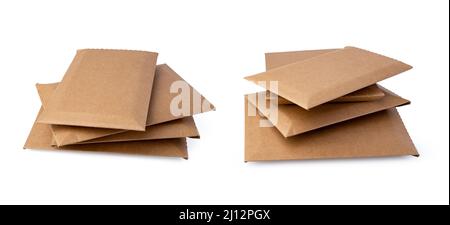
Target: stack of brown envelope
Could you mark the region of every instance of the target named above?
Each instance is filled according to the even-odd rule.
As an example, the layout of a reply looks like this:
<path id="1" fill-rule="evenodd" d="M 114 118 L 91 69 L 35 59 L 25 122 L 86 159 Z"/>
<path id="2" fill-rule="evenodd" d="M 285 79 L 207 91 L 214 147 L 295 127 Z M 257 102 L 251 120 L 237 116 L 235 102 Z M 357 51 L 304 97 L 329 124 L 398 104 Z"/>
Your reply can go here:
<path id="1" fill-rule="evenodd" d="M 24 149 L 70 150 L 124 153 L 188 158 L 186 138 L 199 138 L 200 136 L 192 115 L 214 110 L 213 106 L 190 85 L 166 64 L 156 65 L 157 53 L 141 51 L 92 49 L 78 50 L 61 83 L 41 84 L 36 85 L 42 104 L 41 108 L 25 144 Z M 172 83 L 182 81 L 188 86 L 190 110 L 180 115 L 173 115 L 170 109 L 172 99 L 180 94 L 170 91 Z M 192 105 L 199 102 L 203 105 L 209 105 L 198 110 Z M 196 95 L 200 100 L 194 101 Z"/>
<path id="2" fill-rule="evenodd" d="M 268 91 L 245 95 L 245 161 L 290 160 L 336 158 L 371 157 L 410 155 L 419 155 L 401 120 L 396 108 L 411 103 L 376 83 L 377 82 L 413 68 L 399 61 L 378 54 L 354 47 L 346 47 L 342 49 L 334 49 L 288 52 L 266 53 L 266 72 L 244 78 L 264 87 Z M 268 120 L 273 126 L 261 126 L 260 120 Z M 272 81 L 277 81 L 277 86 L 268 85 Z M 271 115 L 276 108 L 276 116 Z"/>

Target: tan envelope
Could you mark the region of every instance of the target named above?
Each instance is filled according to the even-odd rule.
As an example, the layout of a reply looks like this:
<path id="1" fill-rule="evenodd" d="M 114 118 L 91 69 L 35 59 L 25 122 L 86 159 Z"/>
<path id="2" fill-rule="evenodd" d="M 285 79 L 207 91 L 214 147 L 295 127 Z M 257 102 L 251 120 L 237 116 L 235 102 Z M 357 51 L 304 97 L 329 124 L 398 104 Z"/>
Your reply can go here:
<path id="1" fill-rule="evenodd" d="M 156 65 L 157 53 L 140 51 L 114 50 L 85 49 L 78 51 L 57 89 L 48 103 L 46 109 L 38 119 L 38 123 L 120 129 L 144 131 L 145 127 Z"/>
<path id="2" fill-rule="evenodd" d="M 170 111 L 170 101 L 176 95 L 169 92 L 170 86 L 174 81 L 185 81 L 167 65 L 163 64 L 157 66 L 152 96 L 148 114 L 147 125 L 154 125 L 187 117 L 206 111 L 197 112 L 191 111 L 190 114 L 181 116 L 173 116 Z M 56 145 L 61 146 L 74 144 L 111 135 L 125 132 L 125 130 L 109 129 L 70 126 L 52 125 L 52 129 L 55 136 Z M 55 89 L 59 84 L 56 83 L 52 84 L 37 84 L 37 88 L 40 95 L 43 95 L 46 89 Z M 186 135 L 194 137 L 199 135 L 193 135 L 193 132 L 185 132 Z M 202 103 L 206 102 L 210 104 L 208 100 L 207 100 L 201 95 Z M 45 99 L 41 99 L 45 109 L 46 103 Z M 191 92 L 197 92 L 194 88 L 190 86 Z M 129 135 L 120 135 L 119 137 L 123 138 Z M 193 103 L 191 99 L 191 107 Z M 199 132 L 196 129 L 195 132 Z M 108 138 L 106 139 L 110 140 L 112 139 Z M 192 129 L 188 131 L 193 131 Z"/>
<path id="3" fill-rule="evenodd" d="M 193 87 L 190 85 L 170 67 L 166 64 L 162 64 L 157 66 L 156 71 L 155 82 L 150 103 L 150 107 L 147 120 L 147 125 L 151 125 L 169 121 L 193 115 L 210 111 L 215 109 L 214 105 L 210 102 Z M 174 116 L 170 111 L 170 103 L 179 93 L 170 93 L 170 87 L 173 83 L 178 81 L 181 81 L 186 83 L 189 87 L 191 93 L 190 98 L 190 107 L 191 111 L 188 115 Z M 195 109 L 194 104 L 195 103 L 194 96 L 200 96 L 200 104 L 209 104 L 212 108 L 199 108 L 200 111 L 196 111 L 192 110 Z"/>
<path id="4" fill-rule="evenodd" d="M 322 50 L 311 50 L 301 51 L 279 52 L 265 53 L 266 70 L 274 69 L 274 68 L 282 66 L 304 60 L 327 53 L 338 50 L 340 49 L 324 49 Z M 346 102 L 369 101 L 378 100 L 384 96 L 384 94 L 375 84 L 337 98 L 330 102 Z M 278 95 L 278 104 L 293 104 L 293 103 L 284 98 Z M 270 92 L 267 90 L 267 97 L 270 97 Z"/>
<path id="5" fill-rule="evenodd" d="M 395 108 L 385 110 L 375 113 L 306 133 L 288 138 L 283 137 L 275 127 L 259 127 L 259 120 L 263 118 L 257 114 L 256 116 L 248 116 L 248 107 L 255 107 L 248 104 L 246 99 L 245 104 L 245 161 L 291 160 L 336 158 L 373 157 L 389 156 L 412 155 L 417 156 L 419 155 L 407 132 L 399 115 Z"/>
<path id="6" fill-rule="evenodd" d="M 35 122 L 32 128 L 23 149 L 33 149 L 56 150 L 76 150 L 83 151 L 106 152 L 134 154 L 144 155 L 161 156 L 189 158 L 188 157 L 187 147 L 185 138 L 168 139 L 144 141 L 136 141 L 112 143 L 101 143 L 95 144 L 75 145 L 59 147 L 51 146 L 52 138 L 52 134 L 49 125 Z M 42 107 L 41 109 L 40 114 L 42 111 Z"/>
<path id="7" fill-rule="evenodd" d="M 249 102 L 257 107 L 260 112 L 271 121 L 284 137 L 289 137 L 307 132 L 333 124 L 352 119 L 372 113 L 411 103 L 407 100 L 402 98 L 388 90 L 380 86 L 386 96 L 380 100 L 374 101 L 355 102 L 347 103 L 326 103 L 309 110 L 306 110 L 299 106 L 295 105 L 278 105 L 278 116 L 277 121 L 269 115 L 269 107 L 258 107 L 256 94 L 249 95 Z M 265 104 L 274 104 L 269 102 Z"/>
<path id="8" fill-rule="evenodd" d="M 267 84 L 268 90 L 306 109 L 310 109 L 319 105 L 373 84 L 387 78 L 408 70 L 413 67 L 399 61 L 361 49 L 353 47 L 345 47 L 345 48 L 316 56 L 308 59 L 289 64 L 261 73 L 246 78 L 247 80 L 257 83 L 260 81 L 278 81 L 278 90 L 270 90 L 271 86 Z"/>

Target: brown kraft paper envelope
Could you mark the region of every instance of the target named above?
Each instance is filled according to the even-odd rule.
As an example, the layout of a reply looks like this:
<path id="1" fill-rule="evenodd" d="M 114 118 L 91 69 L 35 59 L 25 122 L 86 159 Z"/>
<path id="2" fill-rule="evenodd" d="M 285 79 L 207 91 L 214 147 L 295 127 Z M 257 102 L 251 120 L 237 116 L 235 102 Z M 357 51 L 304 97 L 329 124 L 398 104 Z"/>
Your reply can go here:
<path id="1" fill-rule="evenodd" d="M 175 120 L 186 117 L 191 117 L 192 115 L 207 111 L 196 112 L 192 111 L 187 115 L 175 116 L 170 112 L 170 101 L 176 95 L 169 92 L 171 84 L 176 81 L 185 81 L 166 64 L 162 64 L 157 66 L 152 96 L 151 98 L 147 121 L 147 126 Z M 58 146 L 62 146 L 66 145 L 79 143 L 85 141 L 107 136 L 114 134 L 125 132 L 125 130 L 107 129 L 84 127 L 68 126 L 52 125 L 52 128 L 55 135 L 55 140 Z M 208 100 L 201 96 L 202 101 L 212 105 Z M 196 92 L 200 95 L 192 86 L 189 86 L 191 92 Z M 58 84 L 56 83 L 51 85 L 55 88 Z M 43 86 L 37 85 L 38 90 Z M 190 101 L 192 110 L 193 101 Z"/>
<path id="2" fill-rule="evenodd" d="M 165 139 L 159 140 L 139 141 L 135 141 L 111 143 L 102 143 L 94 144 L 76 145 L 57 147 L 51 145 L 52 141 L 52 133 L 49 125 L 35 122 L 32 128 L 23 149 L 61 150 L 75 150 L 82 151 L 105 152 L 120 153 L 144 155 L 176 157 L 188 158 L 187 146 L 185 138 Z M 42 107 L 39 113 L 39 115 L 42 111 Z"/>
<path id="3" fill-rule="evenodd" d="M 255 107 L 248 104 L 246 99 L 245 126 L 245 161 L 293 160 L 366 157 L 376 157 L 410 155 L 417 156 L 419 155 L 396 109 L 394 108 L 382 111 L 330 126 L 314 131 L 288 138 L 283 137 L 275 127 L 259 127 L 259 120 L 263 118 L 257 114 L 254 117 L 247 114 L 248 107 Z"/>
<path id="4" fill-rule="evenodd" d="M 324 49 L 322 50 L 311 50 L 301 51 L 279 52 L 265 53 L 266 71 L 282 66 L 304 60 L 327 53 L 338 50 L 340 49 Z M 370 101 L 377 100 L 383 97 L 384 93 L 375 84 L 337 98 L 330 102 L 349 102 Z M 293 104 L 293 103 L 284 98 L 278 95 L 278 104 Z M 267 97 L 270 97 L 270 92 L 267 90 Z"/>
<path id="5" fill-rule="evenodd" d="M 402 98 L 388 90 L 380 86 L 386 96 L 380 100 L 376 101 L 355 102 L 349 103 L 326 103 L 309 110 L 306 110 L 299 106 L 295 105 L 278 105 L 278 116 L 276 122 L 273 117 L 269 116 L 269 107 L 258 107 L 256 94 L 249 95 L 248 101 L 253 105 L 255 105 L 261 113 L 271 121 L 284 137 L 289 137 L 307 132 L 333 124 L 352 119 L 372 113 L 411 103 L 407 100 Z M 266 102 L 266 104 L 272 104 L 274 103 Z"/>
<path id="6" fill-rule="evenodd" d="M 210 111 L 215 110 L 215 106 L 211 103 L 193 87 L 188 83 L 170 67 L 166 64 L 161 64 L 156 67 L 155 85 L 153 90 L 151 99 L 150 103 L 150 107 L 147 119 L 147 126 L 169 121 Z M 187 114 L 175 116 L 170 112 L 170 102 L 180 93 L 171 93 L 170 90 L 171 85 L 175 82 L 179 82 L 179 81 L 183 82 L 189 87 L 190 95 L 190 112 Z M 203 105 L 204 104 L 210 105 L 210 108 L 206 108 L 200 107 L 201 108 L 194 107 L 195 99 L 194 101 L 194 96 L 200 96 L 200 100 L 199 104 Z"/>
<path id="7" fill-rule="evenodd" d="M 83 49 L 78 51 L 57 89 L 48 103 L 46 109 L 38 119 L 38 123 L 106 128 L 144 131 L 145 127 L 156 65 L 157 53 L 140 51 L 90 49 Z"/>
<path id="8" fill-rule="evenodd" d="M 162 139 L 188 137 L 198 138 L 199 134 L 192 116 L 191 116 L 151 126 L 148 126 L 144 132 L 138 131 L 127 131 L 103 137 L 81 142 L 75 143 L 76 144 L 96 143 L 129 141 Z M 50 125 L 54 138 L 52 145 L 58 145 L 56 140 L 61 138 L 61 132 L 73 130 L 92 130 L 92 132 L 100 132 L 98 133 L 109 131 L 110 129 L 79 127 L 60 125 Z M 55 83 L 51 84 L 36 84 L 42 102 L 44 111 L 48 101 L 58 84 Z M 116 130 L 112 131 L 116 133 Z"/>
<path id="9" fill-rule="evenodd" d="M 392 76 L 411 69 L 412 67 L 399 61 L 361 49 L 353 47 L 345 47 L 345 48 L 316 56 L 308 59 L 289 64 L 261 73 L 251 76 L 246 77 L 247 80 L 254 82 L 259 85 L 258 81 L 264 81 L 268 84 L 271 81 L 278 81 L 278 90 L 271 90 L 270 84 L 268 90 L 306 109 L 310 109 L 314 107 L 373 84 Z"/>

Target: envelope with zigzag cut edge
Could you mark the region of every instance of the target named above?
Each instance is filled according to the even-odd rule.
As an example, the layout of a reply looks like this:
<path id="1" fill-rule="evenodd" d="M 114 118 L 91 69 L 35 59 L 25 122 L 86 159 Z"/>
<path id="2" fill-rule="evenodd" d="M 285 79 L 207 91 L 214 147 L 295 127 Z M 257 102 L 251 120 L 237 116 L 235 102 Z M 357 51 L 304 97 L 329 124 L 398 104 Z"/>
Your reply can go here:
<path id="1" fill-rule="evenodd" d="M 141 51 L 102 49 L 79 49 L 60 83 L 49 101 L 46 108 L 38 119 L 38 123 L 77 126 L 144 131 L 145 129 L 148 110 L 153 84 L 158 53 Z"/>
<path id="2" fill-rule="evenodd" d="M 265 53 L 266 71 L 282 66 L 304 60 L 327 53 L 338 50 L 340 49 L 321 49 L 319 50 L 291 51 L 287 52 L 275 52 Z M 368 101 L 372 101 L 380 99 L 384 96 L 384 93 L 380 90 L 376 84 L 374 84 L 369 86 L 350 93 L 332 100 L 330 102 L 351 102 Z M 267 98 L 272 97 L 278 97 L 278 104 L 295 104 L 280 96 L 277 96 L 269 91 L 267 91 Z"/>

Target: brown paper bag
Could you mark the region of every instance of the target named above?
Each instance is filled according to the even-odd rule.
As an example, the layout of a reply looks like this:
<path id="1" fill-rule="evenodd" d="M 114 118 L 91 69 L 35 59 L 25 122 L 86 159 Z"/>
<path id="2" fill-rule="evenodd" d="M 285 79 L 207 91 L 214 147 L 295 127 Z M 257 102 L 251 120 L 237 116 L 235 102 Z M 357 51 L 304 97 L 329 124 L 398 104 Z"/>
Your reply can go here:
<path id="1" fill-rule="evenodd" d="M 288 138 L 283 137 L 275 127 L 259 127 L 259 120 L 263 118 L 257 114 L 254 117 L 247 114 L 249 108 L 257 109 L 245 100 L 245 161 L 289 160 L 314 159 L 337 158 L 372 157 L 390 156 L 411 155 L 417 156 L 419 155 L 407 132 L 399 115 L 395 108 L 382 111 L 348 121 L 329 126 L 324 128 Z"/>
<path id="2" fill-rule="evenodd" d="M 157 66 L 152 96 L 150 104 L 147 121 L 147 125 L 154 125 L 183 118 L 192 117 L 192 115 L 207 111 L 191 111 L 187 115 L 175 116 L 170 112 L 170 101 L 175 95 L 169 91 L 172 83 L 178 81 L 186 82 L 167 65 L 163 64 Z M 125 132 L 125 130 L 95 128 L 70 126 L 52 125 L 52 128 L 57 146 L 61 146 L 74 144 L 111 135 Z M 49 93 L 49 89 L 54 90 L 58 84 L 54 84 L 38 84 L 37 88 L 41 95 L 46 94 L 41 92 Z M 187 132 L 181 133 L 179 134 L 195 137 L 194 132 L 198 132 L 196 129 L 194 130 L 191 125 Z M 202 104 L 205 103 L 210 104 L 209 101 L 199 94 L 194 88 L 190 86 L 190 92 L 195 92 L 201 96 Z M 45 108 L 46 104 L 45 99 L 41 99 Z M 123 138 L 128 135 L 119 135 L 120 138 Z M 194 101 L 190 100 L 191 107 Z M 108 140 L 113 140 L 110 138 L 105 138 Z M 150 133 L 154 133 L 151 130 Z"/>
<path id="3" fill-rule="evenodd" d="M 94 144 L 76 145 L 57 147 L 51 145 L 52 139 L 52 134 L 49 125 L 35 122 L 32 128 L 23 149 L 63 150 L 76 150 L 83 151 L 106 152 L 118 153 L 135 154 L 143 155 L 162 156 L 177 157 L 188 158 L 187 146 L 185 138 L 168 139 L 144 141 L 136 141 L 112 143 L 102 143 Z M 40 112 L 42 112 L 42 107 Z"/>
<path id="4" fill-rule="evenodd" d="M 289 64 L 261 73 L 251 76 L 245 78 L 262 86 L 261 81 L 265 82 L 268 90 L 306 109 L 310 109 L 314 107 L 373 84 L 387 78 L 410 69 L 412 67 L 399 61 L 384 56 L 354 47 L 345 47 L 344 49 L 333 51 L 304 60 Z M 269 84 L 270 81 L 278 81 L 278 90 Z"/>
<path id="5" fill-rule="evenodd" d="M 140 51 L 111 50 L 85 49 L 78 50 L 62 81 L 48 103 L 46 109 L 39 118 L 38 123 L 106 128 L 134 130 L 141 131 L 145 130 L 147 116 L 156 65 L 157 53 Z"/>
<path id="6" fill-rule="evenodd" d="M 258 104 L 256 96 L 258 94 L 251 94 L 248 99 L 250 103 L 257 107 L 260 112 L 271 121 L 284 137 L 289 137 L 307 132 L 333 124 L 352 119 L 368 114 L 411 103 L 407 100 L 402 98 L 388 90 L 380 86 L 386 96 L 379 101 L 372 101 L 345 103 L 326 103 L 309 110 L 306 110 L 299 106 L 295 105 L 278 105 L 278 115 L 276 118 L 270 115 L 270 108 L 275 109 L 275 104 L 267 101 L 266 104 Z M 265 96 L 263 92 L 261 96 Z"/>

